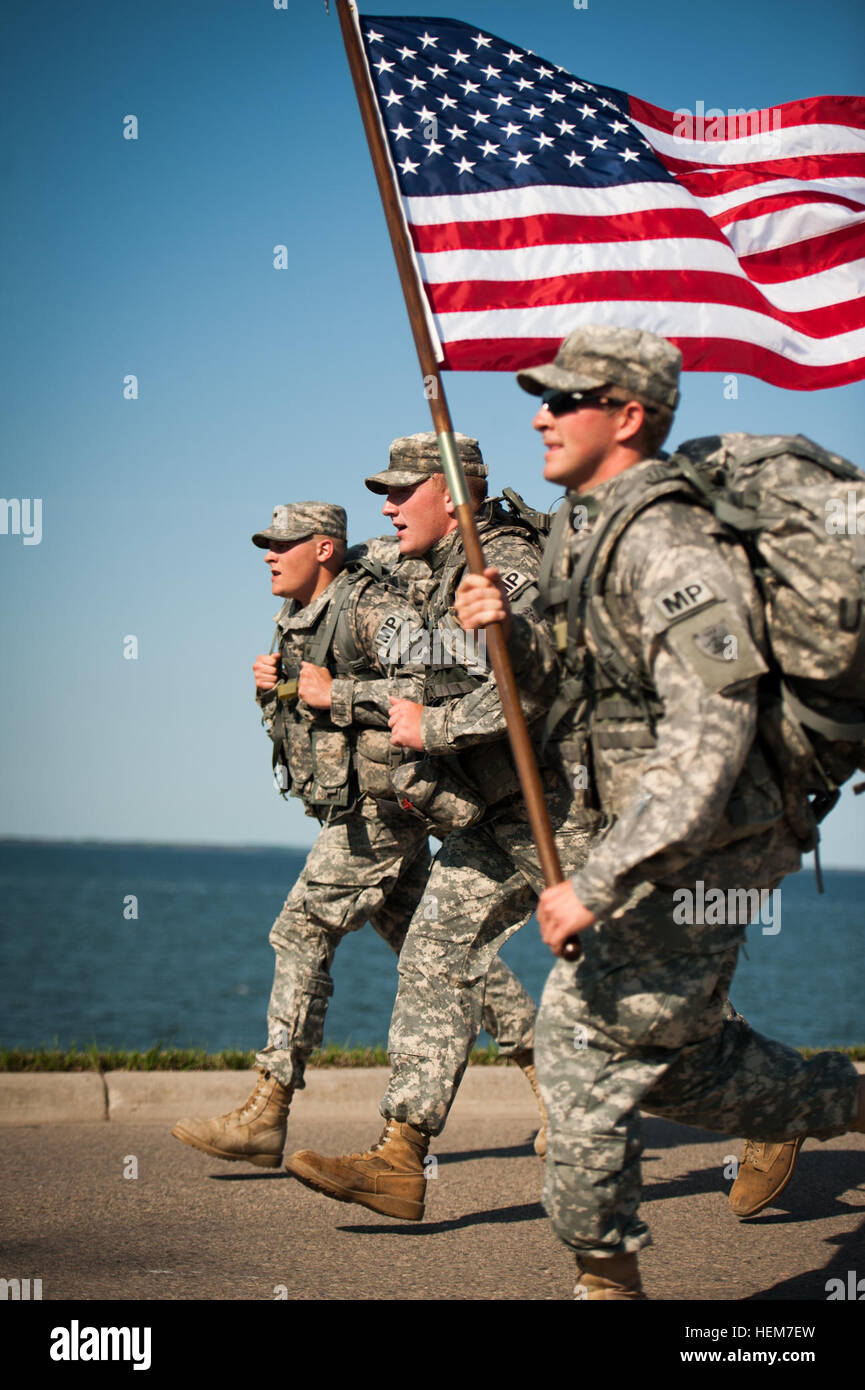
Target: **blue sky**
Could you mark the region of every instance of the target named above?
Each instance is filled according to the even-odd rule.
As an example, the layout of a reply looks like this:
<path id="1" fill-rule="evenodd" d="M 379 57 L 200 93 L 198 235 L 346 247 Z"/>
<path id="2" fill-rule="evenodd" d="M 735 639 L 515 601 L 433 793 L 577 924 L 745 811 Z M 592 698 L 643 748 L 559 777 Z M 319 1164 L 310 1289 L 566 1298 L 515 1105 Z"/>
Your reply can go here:
<path id="1" fill-rule="evenodd" d="M 271 788 L 268 745 L 252 702 L 251 661 L 270 644 L 273 606 L 262 556 L 248 541 L 278 502 L 319 496 L 347 506 L 353 540 L 386 529 L 361 477 L 384 464 L 390 438 L 429 427 L 426 406 L 334 14 L 318 0 L 291 0 L 287 12 L 253 0 L 87 0 L 77 4 L 6 4 L 2 20 L 3 206 L 2 495 L 43 500 L 42 544 L 0 534 L 2 605 L 2 834 L 308 845 L 318 827 Z M 457 0 L 446 12 L 518 43 L 594 82 L 611 84 L 666 107 L 764 107 L 813 94 L 862 92 L 865 19 L 858 0 L 815 8 L 808 0 L 684 7 L 675 0 L 590 0 L 583 11 L 567 0 Z M 862 464 L 863 387 L 793 394 L 741 376 L 738 401 L 725 400 L 719 374 L 688 374 L 674 439 L 726 429 L 805 433 Z M 449 374 L 447 386 L 456 428 L 480 436 L 497 488 L 510 484 L 546 508 L 557 494 L 540 479 L 541 454 L 530 427 L 532 406 L 505 373 Z M 825 859 L 830 864 L 860 865 L 864 803 L 848 794 L 825 828 Z M 372 13 L 404 14 L 418 7 L 371 0 Z M 123 400 L 123 378 L 138 376 L 139 399 Z M 289 269 L 272 268 L 277 243 L 289 247 Z M 138 140 L 122 139 L 123 118 L 138 117 Z M 125 636 L 138 637 L 139 659 L 123 660 Z"/>

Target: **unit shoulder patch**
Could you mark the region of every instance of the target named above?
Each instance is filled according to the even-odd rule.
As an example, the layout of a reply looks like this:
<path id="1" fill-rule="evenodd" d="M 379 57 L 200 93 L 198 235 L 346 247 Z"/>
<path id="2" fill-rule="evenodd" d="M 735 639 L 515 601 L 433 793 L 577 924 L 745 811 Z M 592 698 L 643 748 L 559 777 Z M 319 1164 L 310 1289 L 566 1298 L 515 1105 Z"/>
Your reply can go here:
<path id="1" fill-rule="evenodd" d="M 709 612 L 693 612 L 670 626 L 666 634 L 667 644 L 697 675 L 709 691 L 720 692 L 765 673 L 768 668 L 753 640 L 745 623 L 727 601 L 721 601 Z"/>
<path id="2" fill-rule="evenodd" d="M 709 626 L 703 627 L 693 633 L 693 640 L 702 653 L 711 659 L 718 661 L 726 661 L 735 660 L 737 655 L 737 640 L 734 634 L 729 632 L 729 624 L 722 622 L 713 622 Z"/>

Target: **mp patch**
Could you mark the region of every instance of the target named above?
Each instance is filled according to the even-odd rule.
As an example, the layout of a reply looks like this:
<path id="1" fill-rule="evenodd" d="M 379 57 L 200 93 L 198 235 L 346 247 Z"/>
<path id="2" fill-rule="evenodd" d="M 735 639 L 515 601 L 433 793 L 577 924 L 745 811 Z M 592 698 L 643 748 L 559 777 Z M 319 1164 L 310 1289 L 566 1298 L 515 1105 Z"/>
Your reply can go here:
<path id="1" fill-rule="evenodd" d="M 716 595 L 708 583 L 695 577 L 682 583 L 677 588 L 655 598 L 656 606 L 667 623 L 672 623 L 716 601 Z"/>
<path id="2" fill-rule="evenodd" d="M 401 632 L 401 619 L 399 613 L 392 613 L 384 620 L 374 638 L 375 647 L 389 646 L 392 640 Z"/>
<path id="3" fill-rule="evenodd" d="M 510 569 L 501 573 L 500 578 L 502 584 L 506 591 L 508 597 L 512 597 L 520 590 L 532 582 L 532 578 L 515 569 Z"/>

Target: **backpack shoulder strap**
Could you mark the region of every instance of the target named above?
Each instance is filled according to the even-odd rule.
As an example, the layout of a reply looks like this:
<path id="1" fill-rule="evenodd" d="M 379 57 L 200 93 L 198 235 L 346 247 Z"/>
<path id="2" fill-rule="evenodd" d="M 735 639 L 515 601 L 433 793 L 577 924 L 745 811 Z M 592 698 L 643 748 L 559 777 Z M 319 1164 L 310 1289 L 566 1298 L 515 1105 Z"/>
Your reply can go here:
<path id="1" fill-rule="evenodd" d="M 339 609 L 331 642 L 338 642 L 340 654 L 340 665 L 344 673 L 356 676 L 372 670 L 370 658 L 358 641 L 357 609 L 363 595 L 370 584 L 375 583 L 392 592 L 403 600 L 409 600 L 410 586 L 408 582 L 389 570 L 377 559 L 364 555 L 353 563 L 346 577 L 345 596 L 339 599 Z"/>
<path id="2" fill-rule="evenodd" d="M 643 473 L 643 487 L 610 510 L 606 516 L 599 514 L 574 570 L 569 578 L 553 583 L 549 578 L 571 508 L 564 505 L 554 519 L 552 532 L 545 555 L 546 591 L 553 606 L 567 599 L 565 677 L 546 719 L 542 737 L 543 749 L 565 715 L 575 704 L 585 708 L 593 694 L 592 684 L 579 664 L 585 646 L 581 628 L 590 634 L 592 655 L 608 680 L 639 706 L 652 732 L 658 705 L 647 693 L 615 639 L 615 631 L 603 604 L 604 579 L 615 547 L 631 520 L 660 497 L 689 490 L 680 477 L 672 474 L 665 460 Z"/>
<path id="3" fill-rule="evenodd" d="M 642 475 L 641 486 L 627 494 L 605 516 L 602 509 L 599 513 L 588 541 L 583 548 L 570 582 L 572 592 L 576 589 L 580 595 L 600 593 L 613 551 L 622 535 L 634 518 L 661 497 L 681 493 L 694 500 L 689 480 L 670 467 L 672 460 L 651 465 Z"/>
<path id="4" fill-rule="evenodd" d="M 357 675 L 370 667 L 370 661 L 358 643 L 356 613 L 359 601 L 366 584 L 354 583 L 350 588 L 347 598 L 341 605 L 334 634 L 334 641 L 338 643 L 341 656 L 340 665 L 345 674 Z"/>
<path id="5" fill-rule="evenodd" d="M 632 521 L 660 498 L 682 494 L 699 503 L 700 494 L 695 498 L 688 480 L 670 469 L 670 462 L 664 461 L 647 469 L 642 476 L 642 486 L 626 497 L 605 516 L 600 515 L 571 576 L 567 610 L 568 648 L 574 650 L 578 641 L 579 629 L 585 612 L 587 631 L 591 634 L 596 659 L 616 686 L 639 698 L 643 686 L 633 671 L 631 662 L 616 642 L 612 623 L 607 618 L 603 598 L 605 579 L 617 544 Z"/>
<path id="6" fill-rule="evenodd" d="M 354 672 L 365 669 L 369 666 L 369 661 L 356 640 L 355 627 L 350 618 L 350 608 L 355 608 L 364 589 L 372 582 L 384 585 L 403 595 L 408 593 L 409 585 L 390 571 L 378 560 L 363 553 L 358 553 L 360 546 L 351 557 L 333 585 L 335 590 L 331 601 L 305 648 L 304 659 L 316 665 L 325 666 L 338 630 L 340 646 L 349 669 Z"/>
<path id="7" fill-rule="evenodd" d="M 552 516 L 550 530 L 545 544 L 537 582 L 540 596 L 541 611 L 557 606 L 567 599 L 570 589 L 570 579 L 553 580 L 553 571 L 556 561 L 561 551 L 571 515 L 573 503 L 570 495 L 566 495 L 558 509 Z"/>
<path id="8" fill-rule="evenodd" d="M 381 582 L 390 579 L 390 573 L 380 559 L 374 557 L 366 553 L 361 547 L 356 547 L 347 553 L 346 562 L 342 571 L 342 575 L 351 580 L 356 580 L 361 574 L 365 574 Z"/>
<path id="9" fill-rule="evenodd" d="M 318 625 L 304 647 L 304 660 L 318 666 L 326 666 L 337 625 L 344 611 L 351 600 L 359 578 L 364 577 L 364 570 L 359 566 L 356 576 L 353 568 L 348 574 L 344 570 L 334 584 L 335 591 Z"/>

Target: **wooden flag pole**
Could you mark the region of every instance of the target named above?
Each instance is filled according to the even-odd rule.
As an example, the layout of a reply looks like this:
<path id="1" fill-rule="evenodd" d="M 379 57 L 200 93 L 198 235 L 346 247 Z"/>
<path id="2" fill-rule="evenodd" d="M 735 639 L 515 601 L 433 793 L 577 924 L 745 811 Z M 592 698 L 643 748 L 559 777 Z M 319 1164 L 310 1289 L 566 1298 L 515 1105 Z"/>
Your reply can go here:
<path id="1" fill-rule="evenodd" d="M 484 560 L 463 470 L 454 439 L 453 427 L 427 317 L 427 307 L 409 241 L 403 211 L 360 37 L 356 6 L 352 0 L 336 0 L 342 35 L 393 248 L 422 374 L 434 386 L 428 397 L 448 489 L 455 506 L 470 573 L 483 574 Z M 562 881 L 562 872 L 543 792 L 543 788 L 525 722 L 502 628 L 498 623 L 485 628 L 492 665 L 507 726 L 510 743 L 546 885 L 550 887 Z M 569 959 L 580 953 L 575 939 Z"/>

